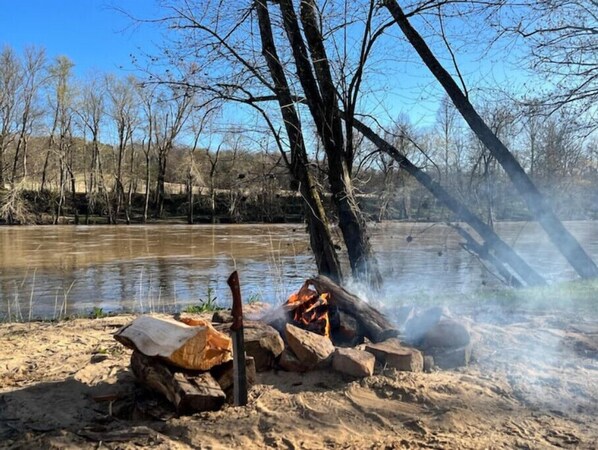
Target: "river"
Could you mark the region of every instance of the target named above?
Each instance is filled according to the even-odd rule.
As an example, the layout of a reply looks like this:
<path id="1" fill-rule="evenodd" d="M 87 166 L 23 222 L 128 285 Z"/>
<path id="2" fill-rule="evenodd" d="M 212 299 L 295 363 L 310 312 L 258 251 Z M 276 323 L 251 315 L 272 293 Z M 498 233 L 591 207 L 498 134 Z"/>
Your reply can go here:
<path id="1" fill-rule="evenodd" d="M 52 318 L 76 313 L 84 314 L 96 307 L 105 312 L 124 310 L 145 311 L 170 311 L 211 298 L 223 306 L 230 302 L 226 278 L 235 267 L 239 271 L 244 299 L 280 303 L 316 270 L 303 224 L 253 225 L 213 225 L 79 226 L 0 227 L 0 319 Z M 372 240 L 386 284 L 385 301 L 400 302 L 412 295 L 422 294 L 466 293 L 498 285 L 496 279 L 471 255 L 460 247 L 461 240 L 447 225 L 423 223 L 385 223 L 370 225 Z M 504 240 L 514 246 L 529 263 L 551 281 L 571 279 L 576 276 L 535 223 L 498 223 L 497 230 Z M 598 222 L 580 221 L 566 224 L 593 257 L 598 260 Z"/>

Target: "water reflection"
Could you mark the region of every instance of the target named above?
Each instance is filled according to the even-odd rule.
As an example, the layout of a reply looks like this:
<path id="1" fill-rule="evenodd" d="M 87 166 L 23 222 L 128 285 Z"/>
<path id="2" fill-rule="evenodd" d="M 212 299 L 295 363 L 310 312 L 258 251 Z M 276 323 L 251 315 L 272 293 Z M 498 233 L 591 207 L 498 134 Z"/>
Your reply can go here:
<path id="1" fill-rule="evenodd" d="M 31 317 L 52 317 L 61 311 L 70 313 L 88 311 L 95 307 L 109 311 L 121 309 L 164 311 L 195 303 L 207 297 L 209 288 L 220 304 L 230 303 L 226 278 L 236 267 L 240 272 L 244 297 L 278 303 L 299 287 L 303 280 L 314 273 L 315 267 L 303 226 L 294 225 L 222 225 L 210 226 L 152 225 L 150 226 L 0 227 L 0 317 L 8 315 L 28 317 L 31 304 Z M 391 298 L 401 298 L 417 292 L 468 292 L 483 286 L 493 286 L 498 282 L 476 259 L 461 248 L 459 239 L 449 227 L 439 224 L 388 223 L 372 225 L 373 242 Z M 500 223 L 497 229 L 500 235 L 523 254 L 532 266 L 552 280 L 574 278 L 574 273 L 534 223 Z M 593 222 L 575 222 L 567 225 L 594 258 L 598 256 L 597 224 Z"/>

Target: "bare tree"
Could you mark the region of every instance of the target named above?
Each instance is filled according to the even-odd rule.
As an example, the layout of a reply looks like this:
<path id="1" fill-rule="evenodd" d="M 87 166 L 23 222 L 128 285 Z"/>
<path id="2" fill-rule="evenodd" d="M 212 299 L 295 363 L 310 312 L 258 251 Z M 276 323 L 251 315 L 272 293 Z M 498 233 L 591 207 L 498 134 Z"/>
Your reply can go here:
<path id="1" fill-rule="evenodd" d="M 19 98 L 19 107 L 18 134 L 13 163 L 11 178 L 11 185 L 15 184 L 19 162 L 21 166 L 23 179 L 27 178 L 27 167 L 28 143 L 36 121 L 41 118 L 43 111 L 38 104 L 38 99 L 41 89 L 47 80 L 46 71 L 46 59 L 45 50 L 41 48 L 27 47 L 24 52 L 24 59 L 22 80 Z"/>
<path id="2" fill-rule="evenodd" d="M 193 103 L 193 92 L 189 89 L 179 87 L 175 87 L 166 91 L 160 92 L 155 105 L 155 122 L 153 125 L 153 138 L 158 160 L 158 168 L 156 188 L 155 207 L 155 215 L 157 219 L 162 216 L 165 196 L 165 181 L 168 162 L 168 158 L 178 136 L 189 117 Z"/>
<path id="3" fill-rule="evenodd" d="M 111 76 L 106 79 L 108 102 L 108 108 L 109 114 L 114 123 L 117 135 L 116 152 L 116 165 L 114 189 L 115 195 L 115 203 L 113 207 L 115 221 L 117 220 L 125 199 L 125 192 L 123 178 L 123 169 L 128 145 L 131 153 L 133 152 L 133 147 L 131 143 L 134 130 L 137 125 L 138 115 L 135 98 L 135 79 L 131 77 L 125 79 L 121 79 Z M 126 209 L 127 217 L 127 223 L 130 222 L 128 206 Z"/>
<path id="4" fill-rule="evenodd" d="M 18 105 L 18 94 L 22 81 L 22 69 L 21 64 L 17 56 L 11 47 L 5 47 L 0 55 L 0 189 L 4 188 L 5 180 L 5 154 L 8 147 L 15 138 L 15 124 Z"/>
<path id="5" fill-rule="evenodd" d="M 542 226 L 554 244 L 582 278 L 598 277 L 598 268 L 594 262 L 583 249 L 579 243 L 556 216 L 544 197 L 539 191 L 510 151 L 490 129 L 478 113 L 467 97 L 451 76 L 440 63 L 421 36 L 413 27 L 402 9 L 395 0 L 386 0 L 384 4 L 410 43 L 428 68 L 445 90 L 463 117 L 475 133 L 501 165 L 509 176 L 515 187 L 523 198 L 534 217 Z"/>

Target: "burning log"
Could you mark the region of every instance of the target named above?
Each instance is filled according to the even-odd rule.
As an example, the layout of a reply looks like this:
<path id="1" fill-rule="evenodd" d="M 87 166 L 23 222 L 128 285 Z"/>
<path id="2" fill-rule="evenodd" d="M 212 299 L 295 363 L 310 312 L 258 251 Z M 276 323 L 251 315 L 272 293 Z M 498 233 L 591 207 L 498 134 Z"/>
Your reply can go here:
<path id="1" fill-rule="evenodd" d="M 313 285 L 318 293 L 329 293 L 329 304 L 354 317 L 358 322 L 366 337 L 373 342 L 380 342 L 392 337 L 398 336 L 399 332 L 381 312 L 335 283 L 327 277 L 321 275 L 313 279 L 309 279 L 307 283 Z"/>

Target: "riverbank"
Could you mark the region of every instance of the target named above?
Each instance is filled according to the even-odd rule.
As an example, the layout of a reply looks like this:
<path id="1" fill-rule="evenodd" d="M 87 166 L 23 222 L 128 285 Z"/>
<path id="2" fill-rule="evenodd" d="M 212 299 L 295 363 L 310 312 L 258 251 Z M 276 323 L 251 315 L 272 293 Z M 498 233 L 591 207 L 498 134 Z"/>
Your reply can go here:
<path id="1" fill-rule="evenodd" d="M 285 448 L 370 449 L 441 448 L 445 449 L 512 448 L 550 449 L 555 448 L 595 449 L 598 442 L 598 322 L 595 317 L 535 311 L 512 316 L 499 325 L 465 316 L 475 338 L 474 362 L 465 369 L 427 373 L 405 373 L 378 369 L 374 376 L 358 381 L 327 372 L 313 372 L 302 375 L 280 371 L 260 374 L 246 407 L 226 407 L 220 411 L 179 418 L 154 396 L 136 386 L 128 367 L 131 353 L 112 338 L 113 333 L 134 317 L 126 315 L 96 319 L 79 319 L 54 323 L 16 323 L 0 325 L 0 339 L 3 349 L 0 359 L 0 448 L 130 448 L 147 447 L 168 449 L 207 448 Z"/>

